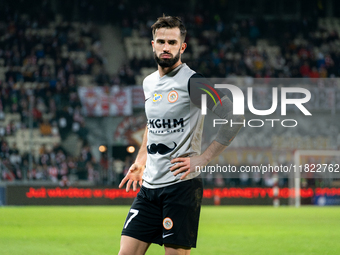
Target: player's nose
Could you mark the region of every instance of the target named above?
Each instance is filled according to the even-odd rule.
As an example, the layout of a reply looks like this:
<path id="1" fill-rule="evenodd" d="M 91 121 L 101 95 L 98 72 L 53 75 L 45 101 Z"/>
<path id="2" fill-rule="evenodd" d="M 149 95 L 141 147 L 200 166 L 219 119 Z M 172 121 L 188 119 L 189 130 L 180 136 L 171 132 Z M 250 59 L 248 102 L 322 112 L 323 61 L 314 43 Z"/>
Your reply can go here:
<path id="1" fill-rule="evenodd" d="M 169 50 L 170 48 L 168 43 L 164 43 L 163 51 L 168 52 L 169 52 Z"/>

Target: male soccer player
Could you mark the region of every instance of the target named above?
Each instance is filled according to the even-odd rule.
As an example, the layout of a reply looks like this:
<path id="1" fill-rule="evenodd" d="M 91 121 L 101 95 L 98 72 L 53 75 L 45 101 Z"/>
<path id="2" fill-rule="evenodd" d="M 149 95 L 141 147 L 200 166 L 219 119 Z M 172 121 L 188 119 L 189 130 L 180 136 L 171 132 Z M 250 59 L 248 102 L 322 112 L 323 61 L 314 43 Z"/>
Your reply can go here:
<path id="1" fill-rule="evenodd" d="M 180 19 L 176 17 L 164 16 L 159 18 L 152 26 L 152 47 L 155 59 L 158 65 L 158 70 L 145 78 L 143 82 L 146 115 L 148 120 L 141 147 L 135 161 L 120 184 L 120 188 L 126 183 L 126 192 L 130 190 L 131 185 L 135 191 L 138 184 L 142 187 L 131 207 L 124 224 L 121 239 L 121 245 L 119 255 L 136 255 L 145 254 L 150 244 L 154 243 L 164 245 L 166 255 L 179 254 L 190 254 L 190 249 L 196 245 L 199 217 L 203 191 L 202 182 L 199 176 L 199 172 L 195 172 L 195 166 L 204 166 L 227 147 L 242 126 L 231 128 L 224 124 L 220 129 L 215 139 L 201 155 L 200 147 L 203 124 L 203 119 L 200 108 L 202 91 L 195 85 L 190 86 L 190 78 L 201 77 L 180 60 L 187 46 L 185 42 L 186 30 Z M 222 118 L 230 118 L 232 111 L 232 104 L 228 97 L 215 90 L 208 84 L 205 88 L 220 94 L 221 100 L 217 104 L 207 99 L 207 107 Z"/>

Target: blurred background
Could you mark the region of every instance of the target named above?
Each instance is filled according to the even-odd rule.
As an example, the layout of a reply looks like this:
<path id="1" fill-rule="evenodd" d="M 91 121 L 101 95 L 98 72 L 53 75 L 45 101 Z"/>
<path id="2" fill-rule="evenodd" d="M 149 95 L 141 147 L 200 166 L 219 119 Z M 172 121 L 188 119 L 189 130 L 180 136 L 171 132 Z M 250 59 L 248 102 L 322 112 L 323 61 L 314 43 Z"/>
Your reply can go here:
<path id="1" fill-rule="evenodd" d="M 132 163 L 139 148 L 146 121 L 144 110 L 144 96 L 141 85 L 144 78 L 156 69 L 150 42 L 152 38 L 150 27 L 162 13 L 181 17 L 188 29 L 187 40 L 188 46 L 182 60 L 194 70 L 208 78 L 215 77 L 236 79 L 244 91 L 253 84 L 256 78 L 323 78 L 330 82 L 316 82 L 309 86 L 312 96 L 310 107 L 315 110 L 309 119 L 301 118 L 299 128 L 289 131 L 278 128 L 268 128 L 261 131 L 243 128 L 226 153 L 225 159 L 235 165 L 257 165 L 264 163 L 289 165 L 294 162 L 294 151 L 299 150 L 325 150 L 338 151 L 340 147 L 339 119 L 340 103 L 340 32 L 340 2 L 335 0 L 241 0 L 181 1 L 123 1 L 62 0 L 58 1 L 28 0 L 0 1 L 0 204 L 21 204 L 40 203 L 25 198 L 44 196 L 43 188 L 72 187 L 114 191 Z M 274 197 L 279 197 L 282 204 L 289 204 L 289 196 L 286 189 L 295 187 L 288 175 L 277 180 L 271 175 L 262 176 L 243 174 L 236 178 L 215 175 L 204 178 L 207 203 L 271 204 Z M 304 191 L 302 204 L 340 204 L 340 181 L 335 178 L 315 178 L 312 174 L 309 179 L 301 178 L 299 182 Z M 254 105 L 268 109 L 271 104 L 271 95 L 270 84 L 263 87 L 254 87 Z M 327 156 L 307 155 L 298 159 L 304 164 L 339 164 L 339 156 L 331 154 Z M 255 192 L 265 191 L 264 196 L 254 196 Z M 273 186 L 285 192 L 276 194 Z M 203 147 L 211 141 L 206 138 Z M 249 188 L 253 195 L 249 198 Z"/>

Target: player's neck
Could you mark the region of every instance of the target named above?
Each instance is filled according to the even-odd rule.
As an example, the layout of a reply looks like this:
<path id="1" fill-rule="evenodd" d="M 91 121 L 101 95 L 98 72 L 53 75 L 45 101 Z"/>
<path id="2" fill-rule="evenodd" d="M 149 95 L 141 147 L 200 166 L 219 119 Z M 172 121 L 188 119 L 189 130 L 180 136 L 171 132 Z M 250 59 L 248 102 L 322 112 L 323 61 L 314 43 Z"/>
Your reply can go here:
<path id="1" fill-rule="evenodd" d="M 170 72 L 177 67 L 182 64 L 181 60 L 180 60 L 172 66 L 170 67 L 162 67 L 158 65 L 158 69 L 160 77 L 164 77 L 163 76 Z"/>

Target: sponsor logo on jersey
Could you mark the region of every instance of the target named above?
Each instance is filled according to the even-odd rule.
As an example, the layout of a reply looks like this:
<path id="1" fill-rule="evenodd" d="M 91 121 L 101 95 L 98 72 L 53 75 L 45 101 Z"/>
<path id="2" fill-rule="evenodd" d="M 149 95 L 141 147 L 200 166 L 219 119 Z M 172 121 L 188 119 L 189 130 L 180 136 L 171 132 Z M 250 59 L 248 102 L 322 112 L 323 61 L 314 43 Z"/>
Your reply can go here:
<path id="1" fill-rule="evenodd" d="M 184 127 L 184 119 L 182 118 L 178 119 L 173 119 L 171 122 L 171 119 L 148 119 L 148 127 L 151 128 L 171 128 Z"/>
<path id="2" fill-rule="evenodd" d="M 174 150 L 177 146 L 177 145 L 174 141 L 174 146 L 175 147 L 171 148 L 164 144 L 160 143 L 157 144 L 153 143 L 152 144 L 147 146 L 147 150 L 148 154 L 156 154 L 157 152 L 162 155 L 168 154 L 169 153 Z"/>
<path id="3" fill-rule="evenodd" d="M 170 103 L 173 103 L 177 101 L 178 99 L 178 93 L 174 90 L 173 90 L 170 92 L 169 93 L 167 98 Z"/>
<path id="4" fill-rule="evenodd" d="M 172 222 L 171 218 L 167 217 L 165 218 L 164 218 L 163 222 L 163 226 L 166 230 L 170 230 L 173 226 L 173 220 Z"/>
<path id="5" fill-rule="evenodd" d="M 155 93 L 153 98 L 153 102 L 158 102 L 162 100 L 162 94 L 159 94 Z"/>

